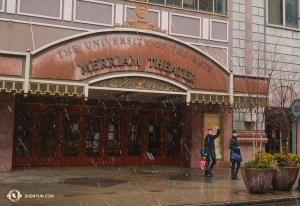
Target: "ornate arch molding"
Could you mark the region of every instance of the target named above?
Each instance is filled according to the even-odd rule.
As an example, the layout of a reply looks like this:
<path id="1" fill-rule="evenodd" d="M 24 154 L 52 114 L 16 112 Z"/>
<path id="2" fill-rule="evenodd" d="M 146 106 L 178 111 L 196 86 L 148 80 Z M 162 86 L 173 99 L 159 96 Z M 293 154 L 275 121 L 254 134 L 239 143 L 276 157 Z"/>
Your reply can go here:
<path id="1" fill-rule="evenodd" d="M 127 89 L 143 90 L 154 91 L 178 92 L 185 92 L 185 90 L 179 87 L 168 82 L 163 81 L 158 79 L 146 77 L 136 76 L 127 76 L 123 77 L 119 77 L 107 79 L 90 84 L 90 86 L 106 88 Z"/>
<path id="2" fill-rule="evenodd" d="M 121 88 L 125 90 L 130 87 L 127 83 L 132 82 L 134 79 L 122 79 L 105 81 L 103 80 L 121 77 L 136 76 L 155 79 L 157 81 L 139 78 L 139 80 L 135 79 L 136 88 L 127 90 L 132 90 L 157 93 L 175 93 L 187 96 L 187 102 L 190 102 L 190 91 L 217 91 L 221 93 L 228 93 L 229 89 L 229 71 L 218 63 L 212 58 L 197 48 L 173 37 L 155 32 L 138 29 L 126 29 L 122 28 L 89 32 L 84 34 L 80 34 L 55 42 L 28 54 L 28 60 L 33 63 L 27 68 L 28 72 L 32 74 L 24 84 L 29 86 L 29 82 L 36 82 L 43 83 L 46 78 L 58 84 L 75 84 L 79 89 L 75 88 L 78 94 L 77 90 L 85 97 L 89 97 L 89 89 L 96 89 L 101 90 L 102 85 L 109 90 L 117 90 L 117 88 Z M 69 86 L 61 89 L 58 85 L 54 92 L 73 94 Z M 211 81 L 208 77 L 214 77 L 215 81 Z M 28 89 L 24 88 L 24 93 L 29 93 Z M 52 91 L 48 90 L 48 84 L 46 92 Z"/>

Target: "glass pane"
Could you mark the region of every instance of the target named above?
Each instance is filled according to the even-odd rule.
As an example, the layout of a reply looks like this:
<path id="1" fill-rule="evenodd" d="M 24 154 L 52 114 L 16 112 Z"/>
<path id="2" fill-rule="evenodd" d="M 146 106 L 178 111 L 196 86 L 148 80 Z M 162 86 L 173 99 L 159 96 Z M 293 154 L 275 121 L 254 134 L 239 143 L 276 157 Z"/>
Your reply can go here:
<path id="1" fill-rule="evenodd" d="M 16 137 L 16 155 L 20 157 L 26 157 L 31 156 L 32 152 L 32 148 L 33 140 L 32 131 L 34 127 L 33 126 L 33 117 L 31 113 L 25 113 L 27 114 L 22 114 L 18 115 L 18 119 Z"/>
<path id="2" fill-rule="evenodd" d="M 55 138 L 56 140 L 56 125 L 55 120 L 56 122 L 55 115 L 48 115 L 44 114 L 41 119 L 41 125 L 40 140 L 41 138 L 40 145 L 40 156 L 45 156 L 49 157 L 51 156 L 55 156 L 56 143 Z"/>
<path id="3" fill-rule="evenodd" d="M 285 3 L 285 14 L 286 26 L 298 28 L 298 0 L 286 0 Z"/>
<path id="4" fill-rule="evenodd" d="M 111 156 L 120 156 L 121 154 L 121 121 L 120 117 L 115 116 L 111 116 L 109 121 L 108 136 L 108 155 Z"/>
<path id="5" fill-rule="evenodd" d="M 160 156 L 160 137 L 161 123 L 161 119 L 157 118 L 151 118 L 149 121 L 149 135 L 148 148 L 148 152 L 152 153 L 153 156 Z"/>
<path id="6" fill-rule="evenodd" d="M 23 88 L 23 83 L 21 82 L 16 82 L 16 87 L 17 91 L 21 91 Z"/>
<path id="7" fill-rule="evenodd" d="M 200 11 L 211 12 L 211 14 L 213 10 L 212 9 L 212 0 L 200 0 L 200 6 L 199 4 L 200 8 L 199 7 Z"/>
<path id="8" fill-rule="evenodd" d="M 86 156 L 99 156 L 100 137 L 100 116 L 88 116 L 87 120 L 86 131 Z"/>
<path id="9" fill-rule="evenodd" d="M 184 8 L 190 9 L 197 10 L 198 4 L 197 5 L 198 0 L 183 0 L 183 8 Z"/>
<path id="10" fill-rule="evenodd" d="M 166 144 L 167 149 L 166 154 L 166 156 L 178 156 L 179 154 L 179 122 L 178 118 L 172 117 L 168 119 L 167 127 Z"/>
<path id="11" fill-rule="evenodd" d="M 165 4 L 164 3 L 165 0 L 148 0 L 149 3 L 161 4 Z"/>
<path id="12" fill-rule="evenodd" d="M 181 0 L 166 0 L 166 5 L 171 6 L 181 7 Z"/>
<path id="13" fill-rule="evenodd" d="M 141 154 L 141 129 L 140 122 L 141 122 L 139 118 L 131 118 L 129 127 L 129 131 L 128 148 L 128 156 L 140 156 Z"/>
<path id="14" fill-rule="evenodd" d="M 66 113 L 65 123 L 64 132 L 64 155 L 67 156 L 76 156 L 78 155 L 79 139 L 79 122 L 80 118 L 79 116 L 71 115 L 70 116 Z"/>
<path id="15" fill-rule="evenodd" d="M 214 12 L 218 14 L 221 14 L 226 15 L 227 13 L 227 0 L 214 0 Z"/>
<path id="16" fill-rule="evenodd" d="M 7 90 L 11 90 L 13 87 L 13 82 L 5 82 L 5 87 Z"/>
<path id="17" fill-rule="evenodd" d="M 283 13 L 282 9 L 283 7 L 282 0 L 269 0 L 268 3 L 268 23 L 272 24 L 283 25 Z"/>

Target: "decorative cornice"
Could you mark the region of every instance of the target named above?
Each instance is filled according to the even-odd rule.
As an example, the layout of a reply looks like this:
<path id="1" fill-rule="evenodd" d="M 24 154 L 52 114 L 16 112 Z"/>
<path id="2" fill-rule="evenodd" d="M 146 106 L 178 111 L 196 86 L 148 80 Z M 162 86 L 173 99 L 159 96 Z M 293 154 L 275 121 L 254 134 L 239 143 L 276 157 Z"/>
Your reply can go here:
<path id="1" fill-rule="evenodd" d="M 114 27 L 132 28 L 144 29 L 149 30 L 166 34 L 167 32 L 167 30 L 161 30 L 156 23 L 152 22 L 149 22 L 141 19 L 133 20 L 131 19 L 126 21 L 121 25 L 118 23 L 114 24 Z"/>
<path id="2" fill-rule="evenodd" d="M 121 77 L 117 78 L 109 79 L 90 84 L 90 86 L 117 88 L 136 89 L 143 90 L 161 91 L 180 92 L 186 92 L 181 88 L 173 85 L 167 82 L 151 78 L 143 77 Z"/>
<path id="3" fill-rule="evenodd" d="M 149 30 L 157 32 L 165 33 L 166 35 L 167 31 L 168 30 L 161 30 L 157 24 L 153 22 L 150 22 L 144 19 L 148 14 L 148 8 L 144 5 L 140 5 L 136 7 L 136 14 L 139 18 L 135 20 L 133 20 L 131 19 L 126 21 L 121 25 L 118 23 L 114 24 L 114 27 L 132 28 L 136 28 Z"/>

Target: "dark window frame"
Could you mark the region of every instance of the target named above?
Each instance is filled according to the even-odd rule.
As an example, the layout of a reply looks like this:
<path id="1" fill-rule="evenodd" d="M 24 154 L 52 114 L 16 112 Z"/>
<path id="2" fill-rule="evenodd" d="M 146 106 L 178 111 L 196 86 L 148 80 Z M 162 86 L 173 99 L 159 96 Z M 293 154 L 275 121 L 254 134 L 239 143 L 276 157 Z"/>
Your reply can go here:
<path id="1" fill-rule="evenodd" d="M 267 16 L 268 20 L 268 24 L 276 25 L 285 27 L 294 28 L 299 28 L 299 1 L 297 0 L 268 0 L 267 11 L 268 9 L 268 14 Z M 297 4 L 296 5 L 296 6 L 289 4 L 290 1 L 295 1 L 291 3 Z M 294 17 L 292 18 L 288 18 L 292 16 Z"/>
<path id="2" fill-rule="evenodd" d="M 152 4 L 169 7 L 172 7 L 180 9 L 188 10 L 205 13 L 213 14 L 218 15 L 227 16 L 229 15 L 228 8 L 229 5 L 228 0 L 129 0 L 131 1 Z M 205 9 L 205 7 L 200 8 L 202 7 L 200 6 L 206 3 L 211 6 L 209 9 Z M 222 5 L 224 5 L 223 9 Z M 218 5 L 220 6 L 215 6 Z"/>

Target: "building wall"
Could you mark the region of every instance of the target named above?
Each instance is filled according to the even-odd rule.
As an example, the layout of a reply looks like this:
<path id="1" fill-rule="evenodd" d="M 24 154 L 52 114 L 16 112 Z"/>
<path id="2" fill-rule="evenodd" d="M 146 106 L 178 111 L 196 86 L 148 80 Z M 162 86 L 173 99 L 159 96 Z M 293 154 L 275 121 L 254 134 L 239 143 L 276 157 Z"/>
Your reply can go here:
<path id="1" fill-rule="evenodd" d="M 222 159 L 218 159 L 216 167 L 229 167 L 230 163 L 230 155 L 229 144 L 231 139 L 232 117 L 232 113 L 229 112 L 229 107 L 224 105 L 213 105 L 193 104 L 184 108 L 183 116 L 182 120 L 183 124 L 182 137 L 182 163 L 192 168 L 199 168 L 200 157 L 199 154 L 200 150 L 203 149 L 204 133 L 203 118 L 204 112 L 217 112 L 222 114 L 222 125 L 215 125 L 221 128 L 223 145 L 222 150 Z"/>
<path id="2" fill-rule="evenodd" d="M 1 35 L 0 46 L 1 50 L 6 51 L 24 52 L 28 49 L 33 51 L 57 40 L 77 34 L 82 32 L 114 28 L 115 23 L 123 24 L 127 19 L 136 19 L 135 8 L 143 2 L 136 2 L 116 0 L 101 1 L 59 0 L 45 0 L 42 5 L 39 0 L 23 1 L 9 0 L 0 0 L 0 21 Z M 199 12 L 189 11 L 150 4 L 143 4 L 148 7 L 149 13 L 146 19 L 157 24 L 162 29 L 166 29 L 169 35 L 177 38 L 198 47 L 223 65 L 227 68 L 231 68 L 231 63 L 227 55 L 230 49 L 231 41 L 231 25 L 227 16 L 213 15 Z"/>
<path id="3" fill-rule="evenodd" d="M 300 36 L 299 29 L 290 29 L 267 24 L 266 19 L 266 1 L 256 0 L 251 1 L 243 0 L 229 0 L 229 16 L 223 16 L 185 10 L 151 4 L 145 4 L 149 9 L 149 13 L 146 19 L 155 23 L 162 29 L 167 29 L 168 35 L 179 39 L 199 48 L 206 54 L 212 57 L 229 71 L 233 70 L 233 75 L 267 76 L 265 69 L 269 62 L 268 55 L 269 48 L 276 48 L 280 57 L 279 62 L 284 58 L 284 67 L 274 73 L 274 78 L 283 77 L 285 86 L 290 84 L 288 80 L 293 79 L 296 94 L 300 92 L 297 85 L 299 81 L 297 70 L 300 64 L 299 55 Z M 85 32 L 98 30 L 113 29 L 115 23 L 121 24 L 127 20 L 136 18 L 135 9 L 141 2 L 114 0 L 101 1 L 57 0 L 45 0 L 42 5 L 39 0 L 0 0 L 0 25 L 1 31 L 0 47 L 2 51 L 17 52 L 25 52 L 28 48 L 32 51 L 36 50 L 61 39 Z M 191 110 L 191 112 L 184 115 L 185 123 L 193 116 L 196 120 L 189 126 L 185 125 L 183 129 L 186 133 L 186 144 L 193 150 L 183 152 L 183 163 L 194 167 L 198 164 L 199 142 L 199 136 L 196 132 L 199 126 L 200 114 Z M 231 137 L 231 128 L 241 131 L 249 131 L 249 124 L 243 120 L 245 110 L 234 109 L 232 113 L 226 113 L 224 123 L 234 124 L 230 127 L 223 125 L 227 136 Z M 251 143 L 245 143 L 246 147 L 251 147 Z M 260 124 L 255 128 L 262 128 Z M 228 142 L 224 142 L 226 148 Z M 223 158 L 227 158 L 228 152 Z M 287 71 L 282 73 L 282 69 Z"/>
<path id="4" fill-rule="evenodd" d="M 268 0 L 260 1 L 262 0 L 246 1 L 234 0 L 232 9 L 233 21 L 233 68 L 234 74 L 243 75 L 250 77 L 264 77 L 271 80 L 269 86 L 269 91 L 267 92 L 270 102 L 270 107 L 281 107 L 282 104 L 285 107 L 290 107 L 292 101 L 300 96 L 299 78 L 300 76 L 297 71 L 299 67 L 300 43 L 299 41 L 300 33 L 299 25 L 295 28 L 284 26 L 280 26 L 268 23 Z M 245 109 L 236 109 L 234 112 L 234 119 L 233 128 L 239 130 L 249 130 L 249 124 L 243 120 Z M 281 87 L 288 87 L 293 95 L 286 96 L 282 93 L 280 97 L 276 97 L 271 93 Z M 293 128 L 293 138 L 300 138 L 299 133 L 296 135 L 296 128 Z M 260 125 L 255 125 L 256 128 L 260 128 Z M 279 98 L 282 101 L 274 101 Z"/>
<path id="5" fill-rule="evenodd" d="M 10 93 L 0 93 L 0 112 L 1 116 L 0 121 L 0 172 L 10 172 L 12 168 L 13 145 L 14 124 L 15 106 L 14 99 L 14 95 Z"/>

